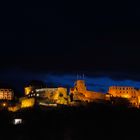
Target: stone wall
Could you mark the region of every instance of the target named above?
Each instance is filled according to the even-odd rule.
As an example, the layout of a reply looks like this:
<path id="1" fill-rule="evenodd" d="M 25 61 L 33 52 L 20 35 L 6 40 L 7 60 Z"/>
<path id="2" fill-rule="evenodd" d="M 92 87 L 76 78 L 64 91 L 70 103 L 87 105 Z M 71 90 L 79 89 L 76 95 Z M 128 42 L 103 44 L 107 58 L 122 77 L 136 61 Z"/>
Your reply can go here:
<path id="1" fill-rule="evenodd" d="M 86 101 L 84 100 L 88 101 L 92 101 L 98 99 L 105 99 L 105 95 L 103 93 L 91 91 L 87 90 L 85 83 L 85 81 L 83 80 L 77 80 L 75 83 L 74 88 L 71 88 L 70 90 L 70 94 L 73 94 L 73 97 L 76 97 L 76 101 L 79 97 L 79 100 Z M 78 94 L 79 92 L 79 96 Z"/>
<path id="2" fill-rule="evenodd" d="M 12 100 L 14 98 L 14 94 L 13 90 L 9 89 L 0 89 L 0 99 L 5 100 Z"/>
<path id="3" fill-rule="evenodd" d="M 35 98 L 31 98 L 23 97 L 21 99 L 20 97 L 20 101 L 19 99 L 21 106 L 21 108 L 26 108 L 33 107 L 35 104 Z"/>
<path id="4" fill-rule="evenodd" d="M 108 93 L 112 95 L 114 96 L 112 97 L 117 97 L 130 98 L 135 97 L 137 95 L 137 91 L 134 87 L 120 86 L 112 86 L 110 87 L 109 88 Z"/>

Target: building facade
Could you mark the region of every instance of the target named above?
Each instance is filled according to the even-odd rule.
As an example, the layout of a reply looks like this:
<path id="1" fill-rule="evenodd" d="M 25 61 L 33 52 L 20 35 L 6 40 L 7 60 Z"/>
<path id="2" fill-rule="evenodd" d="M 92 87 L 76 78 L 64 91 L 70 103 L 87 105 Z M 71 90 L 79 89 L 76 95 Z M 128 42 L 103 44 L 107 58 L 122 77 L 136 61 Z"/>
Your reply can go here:
<path id="1" fill-rule="evenodd" d="M 12 100 L 14 97 L 14 93 L 12 89 L 0 89 L 0 100 Z"/>
<path id="2" fill-rule="evenodd" d="M 118 97 L 131 98 L 137 96 L 137 91 L 134 87 L 122 86 L 112 86 L 110 87 L 109 88 L 108 93 L 114 96 L 114 97 Z"/>
<path id="3" fill-rule="evenodd" d="M 136 88 L 129 86 L 112 86 L 110 87 L 109 88 L 108 92 L 111 96 L 112 94 L 112 97 L 119 97 L 128 99 L 133 106 L 137 106 L 137 108 L 140 104 L 140 94 L 139 90 L 136 89 Z"/>
<path id="4" fill-rule="evenodd" d="M 103 100 L 105 99 L 105 95 L 103 93 L 91 91 L 87 90 L 85 83 L 85 81 L 83 80 L 77 80 L 74 85 L 74 86 L 75 87 L 70 89 L 70 94 L 73 95 L 73 100 L 77 100 L 91 102 L 97 100 Z"/>
<path id="5" fill-rule="evenodd" d="M 37 103 L 40 104 L 40 103 L 42 104 L 46 104 L 44 103 L 49 104 L 55 103 L 58 104 L 63 104 L 67 105 L 69 100 L 69 96 L 67 95 L 68 91 L 67 93 L 67 88 L 61 87 L 57 87 L 59 88 L 47 88 L 35 89 L 34 91 L 27 95 L 29 98 L 34 98 L 32 97 L 36 98 Z"/>

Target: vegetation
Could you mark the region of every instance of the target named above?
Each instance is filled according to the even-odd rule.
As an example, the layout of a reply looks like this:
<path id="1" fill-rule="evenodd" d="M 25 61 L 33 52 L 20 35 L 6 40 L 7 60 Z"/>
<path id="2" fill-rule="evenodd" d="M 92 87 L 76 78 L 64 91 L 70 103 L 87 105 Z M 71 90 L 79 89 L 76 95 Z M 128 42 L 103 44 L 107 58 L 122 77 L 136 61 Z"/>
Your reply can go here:
<path id="1" fill-rule="evenodd" d="M 118 139 L 122 138 L 129 139 L 136 139 L 140 138 L 139 134 L 139 130 L 136 126 L 140 125 L 139 117 L 140 119 L 140 110 L 134 108 L 118 107 L 105 104 L 92 103 L 87 106 L 77 107 L 69 107 L 61 106 L 57 108 L 50 108 L 46 109 L 42 108 L 33 108 L 21 110 L 16 113 L 10 113 L 6 111 L 2 111 L 0 117 L 0 121 L 1 139 L 8 139 L 9 135 L 11 139 L 17 140 L 20 139 L 29 140 L 33 139 L 38 140 L 42 139 L 53 140 L 65 140 L 69 139 L 73 140 L 90 139 L 112 139 L 116 138 Z M 21 125 L 16 126 L 11 123 L 13 118 L 22 118 L 25 122 Z"/>

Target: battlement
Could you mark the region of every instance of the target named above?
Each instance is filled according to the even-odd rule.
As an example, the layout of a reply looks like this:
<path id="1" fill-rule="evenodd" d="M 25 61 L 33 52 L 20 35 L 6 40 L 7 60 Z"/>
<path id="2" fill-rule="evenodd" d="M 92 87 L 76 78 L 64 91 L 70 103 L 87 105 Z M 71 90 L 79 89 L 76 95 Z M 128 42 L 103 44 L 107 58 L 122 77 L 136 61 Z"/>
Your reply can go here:
<path id="1" fill-rule="evenodd" d="M 77 80 L 74 85 L 74 86 L 77 90 L 78 91 L 83 91 L 88 90 L 86 88 L 85 81 L 83 80 Z"/>
<path id="2" fill-rule="evenodd" d="M 128 86 L 113 86 L 109 87 L 108 93 L 114 96 L 115 97 L 121 97 L 128 98 L 135 97 L 137 92 L 137 91 L 134 87 Z"/>

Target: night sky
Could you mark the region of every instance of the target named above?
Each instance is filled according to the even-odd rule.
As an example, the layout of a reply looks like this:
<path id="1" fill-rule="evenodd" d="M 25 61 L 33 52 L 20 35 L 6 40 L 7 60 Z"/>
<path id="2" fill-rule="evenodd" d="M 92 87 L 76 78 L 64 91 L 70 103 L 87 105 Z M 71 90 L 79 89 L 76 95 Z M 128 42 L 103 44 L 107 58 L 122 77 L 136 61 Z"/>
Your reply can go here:
<path id="1" fill-rule="evenodd" d="M 9 6 L 4 4 L 0 11 L 0 23 L 1 27 L 0 34 L 0 78 L 1 82 L 5 82 L 14 85 L 18 88 L 25 84 L 28 80 L 37 79 L 42 80 L 49 84 L 50 83 L 56 86 L 60 85 L 69 87 L 72 86 L 77 74 L 82 75 L 83 73 L 86 75 L 85 79 L 88 84 L 90 89 L 94 89 L 98 91 L 106 92 L 108 85 L 130 85 L 140 87 L 140 66 L 139 62 L 140 46 L 140 11 L 139 4 L 131 1 L 98 1 L 90 3 L 86 2 L 68 2 L 52 1 L 54 2 L 42 3 L 28 3 L 28 5 L 19 4 L 9 3 Z"/>

